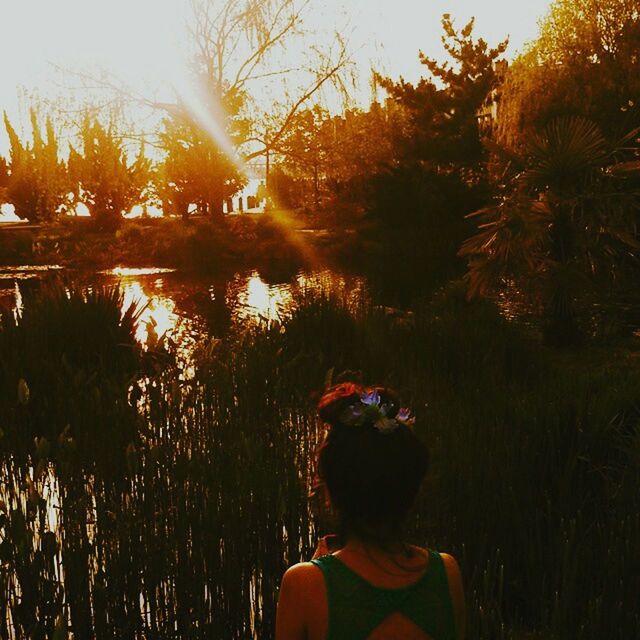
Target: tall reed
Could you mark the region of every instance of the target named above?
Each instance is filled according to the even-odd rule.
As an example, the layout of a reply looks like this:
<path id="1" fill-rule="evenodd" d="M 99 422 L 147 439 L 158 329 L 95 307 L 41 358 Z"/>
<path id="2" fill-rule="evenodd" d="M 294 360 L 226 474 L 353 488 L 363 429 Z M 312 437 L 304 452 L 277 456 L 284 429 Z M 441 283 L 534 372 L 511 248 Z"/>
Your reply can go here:
<path id="1" fill-rule="evenodd" d="M 66 420 L 75 430 L 61 430 L 53 447 L 27 441 L 28 458 L 17 456 L 7 440 L 2 445 L 4 514 L 0 520 L 0 560 L 4 567 L 0 598 L 2 637 L 52 637 L 69 627 L 80 638 L 272 638 L 278 585 L 285 567 L 311 555 L 321 525 L 310 509 L 308 494 L 314 474 L 313 461 L 323 430 L 314 417 L 315 396 L 332 370 L 361 370 L 363 378 L 396 386 L 418 415 L 417 429 L 431 447 L 433 465 L 409 530 L 414 541 L 454 553 L 460 558 L 467 591 L 470 638 L 633 638 L 640 626 L 635 599 L 640 590 L 637 568 L 640 557 L 640 507 L 637 489 L 640 473 L 640 369 L 628 351 L 557 354 L 543 349 L 527 331 L 504 319 L 490 303 L 467 303 L 460 289 L 454 286 L 407 314 L 376 307 L 367 302 L 315 291 L 302 295 L 283 322 L 237 327 L 225 341 L 203 338 L 194 356 L 192 376 L 179 367 L 142 371 L 128 382 L 125 397 L 107 391 L 127 377 L 105 359 L 94 382 L 102 401 L 72 386 L 75 400 L 58 407 L 56 425 Z M 20 414 L 30 409 L 15 396 L 2 429 L 19 429 Z M 78 441 L 79 428 L 114 436 L 89 449 Z M 71 371 L 101 360 L 84 354 Z M 37 392 L 47 396 L 45 383 Z"/>

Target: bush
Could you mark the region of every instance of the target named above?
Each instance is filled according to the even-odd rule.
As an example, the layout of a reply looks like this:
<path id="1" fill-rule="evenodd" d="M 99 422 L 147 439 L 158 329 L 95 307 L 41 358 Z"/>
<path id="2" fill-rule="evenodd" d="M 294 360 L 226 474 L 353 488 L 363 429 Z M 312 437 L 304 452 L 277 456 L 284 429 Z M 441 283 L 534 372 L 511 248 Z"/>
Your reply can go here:
<path id="1" fill-rule="evenodd" d="M 55 280 L 33 291 L 24 292 L 22 309 L 16 314 L 4 309 L 1 316 L 0 333 L 0 390 L 0 407 L 4 415 L 9 417 L 5 443 L 12 442 L 19 449 L 29 448 L 33 437 L 44 437 L 54 443 L 69 426 L 79 440 L 93 451 L 98 446 L 124 445 L 135 437 L 127 400 L 129 381 L 141 365 L 141 351 L 135 337 L 141 311 L 134 302 L 125 309 L 123 294 L 117 287 L 94 288 L 87 291 Z"/>

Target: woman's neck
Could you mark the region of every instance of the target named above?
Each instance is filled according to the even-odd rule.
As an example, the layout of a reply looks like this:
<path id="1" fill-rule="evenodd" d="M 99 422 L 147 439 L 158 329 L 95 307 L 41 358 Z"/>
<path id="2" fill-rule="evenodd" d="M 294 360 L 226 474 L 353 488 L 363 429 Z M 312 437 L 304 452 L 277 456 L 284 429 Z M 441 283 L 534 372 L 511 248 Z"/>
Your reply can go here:
<path id="1" fill-rule="evenodd" d="M 347 542 L 337 555 L 353 568 L 362 567 L 375 567 L 385 575 L 405 576 L 409 573 L 418 573 L 424 570 L 429 555 L 423 550 L 404 543 L 398 540 L 389 546 L 382 547 L 356 537 L 349 537 Z"/>
<path id="2" fill-rule="evenodd" d="M 411 555 L 411 547 L 399 539 L 385 541 L 385 545 L 364 540 L 357 536 L 352 535 L 347 538 L 342 550 L 350 553 L 363 554 L 371 558 L 408 557 Z"/>

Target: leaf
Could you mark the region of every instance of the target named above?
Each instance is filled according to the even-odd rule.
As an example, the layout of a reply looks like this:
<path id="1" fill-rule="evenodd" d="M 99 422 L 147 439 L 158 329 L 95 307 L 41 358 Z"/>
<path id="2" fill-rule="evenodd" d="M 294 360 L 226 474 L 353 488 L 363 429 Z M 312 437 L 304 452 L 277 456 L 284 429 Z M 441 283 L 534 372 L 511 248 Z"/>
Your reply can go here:
<path id="1" fill-rule="evenodd" d="M 17 393 L 18 403 L 22 405 L 27 405 L 29 401 L 30 395 L 30 391 L 27 382 L 21 377 L 18 382 Z"/>
<path id="2" fill-rule="evenodd" d="M 56 622 L 53 635 L 51 640 L 68 640 L 69 635 L 66 617 L 62 614 L 60 614 L 57 619 Z"/>
<path id="3" fill-rule="evenodd" d="M 640 250 L 640 241 L 634 237 L 630 234 L 622 230 L 608 228 L 607 230 L 610 235 L 619 240 L 628 246 L 636 250 Z"/>
<path id="4" fill-rule="evenodd" d="M 612 175 L 616 175 L 635 172 L 640 171 L 640 160 L 632 160 L 634 161 L 620 162 L 615 164 L 611 166 L 607 169 L 607 172 Z"/>
<path id="5" fill-rule="evenodd" d="M 133 475 L 137 474 L 138 466 L 138 453 L 136 447 L 132 441 L 127 447 L 125 453 L 126 461 L 129 472 Z"/>
<path id="6" fill-rule="evenodd" d="M 35 452 L 35 460 L 42 460 L 46 462 L 49 456 L 51 448 L 50 442 L 45 437 L 35 438 L 36 451 Z"/>
<path id="7" fill-rule="evenodd" d="M 331 367 L 327 372 L 327 373 L 325 377 L 324 385 L 327 389 L 333 386 L 333 382 L 335 367 Z"/>

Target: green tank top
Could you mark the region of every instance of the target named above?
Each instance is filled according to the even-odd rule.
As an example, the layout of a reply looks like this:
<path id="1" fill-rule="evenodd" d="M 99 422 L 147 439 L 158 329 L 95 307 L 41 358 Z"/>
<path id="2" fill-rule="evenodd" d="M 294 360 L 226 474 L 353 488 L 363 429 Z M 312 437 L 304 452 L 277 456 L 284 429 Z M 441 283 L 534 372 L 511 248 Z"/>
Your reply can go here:
<path id="1" fill-rule="evenodd" d="M 397 613 L 410 620 L 434 640 L 456 640 L 456 626 L 445 566 L 439 552 L 428 550 L 429 558 L 426 571 L 415 583 L 403 588 L 380 588 L 371 584 L 333 555 L 327 555 L 311 561 L 323 571 L 328 601 L 328 628 L 326 640 L 366 640 L 372 632 L 392 614 Z"/>

